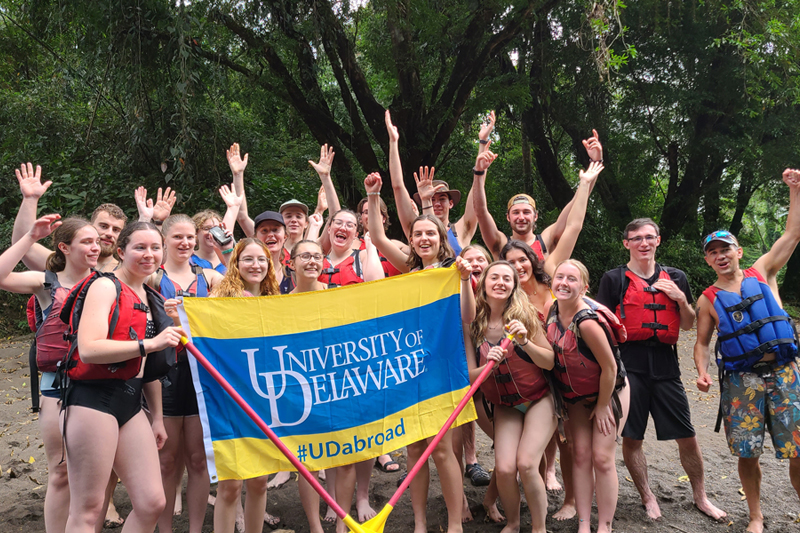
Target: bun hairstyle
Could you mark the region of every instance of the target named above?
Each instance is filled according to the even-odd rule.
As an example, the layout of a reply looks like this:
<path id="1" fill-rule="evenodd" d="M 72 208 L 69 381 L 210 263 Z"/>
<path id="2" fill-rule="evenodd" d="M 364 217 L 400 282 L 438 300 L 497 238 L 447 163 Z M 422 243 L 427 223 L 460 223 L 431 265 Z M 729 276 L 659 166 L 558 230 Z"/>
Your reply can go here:
<path id="1" fill-rule="evenodd" d="M 410 252 L 406 263 L 410 270 L 419 269 L 423 268 L 423 262 L 410 243 L 414 228 L 417 223 L 424 220 L 430 221 L 436 225 L 440 239 L 438 255 L 437 256 L 439 262 L 449 258 L 455 258 L 455 253 L 448 240 L 447 231 L 441 221 L 433 215 L 423 214 L 416 218 L 412 223 L 409 230 L 409 244 Z"/>
<path id="2" fill-rule="evenodd" d="M 46 269 L 52 272 L 60 272 L 64 270 L 66 266 L 66 257 L 63 252 L 58 246 L 62 243 L 71 244 L 77 232 L 85 226 L 91 226 L 90 222 L 83 218 L 77 217 L 70 217 L 63 220 L 61 224 L 52 233 L 53 251 L 49 256 L 46 262 Z"/>
<path id="3" fill-rule="evenodd" d="M 176 225 L 174 224 L 184 223 L 188 224 L 195 228 L 195 233 L 196 235 L 197 227 L 194 220 L 187 215 L 183 214 L 177 214 L 169 216 L 165 219 L 162 225 L 162 230 L 163 235 L 167 235 L 172 226 Z"/>

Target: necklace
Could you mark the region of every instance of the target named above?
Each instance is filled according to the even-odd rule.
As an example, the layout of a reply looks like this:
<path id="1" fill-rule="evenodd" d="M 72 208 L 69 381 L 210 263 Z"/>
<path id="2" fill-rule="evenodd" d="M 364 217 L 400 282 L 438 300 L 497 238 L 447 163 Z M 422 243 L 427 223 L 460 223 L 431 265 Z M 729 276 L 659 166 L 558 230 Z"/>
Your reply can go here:
<path id="1" fill-rule="evenodd" d="M 494 326 L 491 326 L 493 325 L 487 323 L 487 325 L 490 330 L 494 330 L 502 326 L 502 322 L 501 322 Z"/>

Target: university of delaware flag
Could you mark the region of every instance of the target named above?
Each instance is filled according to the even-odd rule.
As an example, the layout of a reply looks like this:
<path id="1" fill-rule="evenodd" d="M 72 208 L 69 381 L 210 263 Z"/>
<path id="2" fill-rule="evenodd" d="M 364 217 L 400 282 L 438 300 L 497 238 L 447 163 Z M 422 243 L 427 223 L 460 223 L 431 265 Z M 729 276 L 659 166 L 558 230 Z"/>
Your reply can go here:
<path id="1" fill-rule="evenodd" d="M 459 273 L 453 268 L 429 270 L 351 286 L 294 295 L 241 298 L 185 298 L 180 316 L 194 344 L 295 454 L 312 471 L 361 461 L 387 453 L 436 434 L 469 388 L 469 383 L 460 314 Z M 190 357 L 212 481 L 249 478 L 294 468 L 203 368 Z M 471 402 L 456 422 L 460 424 L 476 418 Z"/>

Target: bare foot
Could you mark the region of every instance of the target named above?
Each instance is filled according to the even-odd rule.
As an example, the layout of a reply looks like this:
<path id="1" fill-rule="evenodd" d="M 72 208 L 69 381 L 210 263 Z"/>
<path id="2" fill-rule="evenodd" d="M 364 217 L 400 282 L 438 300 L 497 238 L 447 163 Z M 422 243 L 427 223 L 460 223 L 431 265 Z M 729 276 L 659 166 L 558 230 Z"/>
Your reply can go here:
<path id="1" fill-rule="evenodd" d="M 323 520 L 326 522 L 332 523 L 335 522 L 338 517 L 337 516 L 334 510 L 329 506 L 326 514 Z"/>
<path id="2" fill-rule="evenodd" d="M 182 499 L 178 493 L 176 496 L 174 507 L 173 510 L 173 515 L 176 516 L 180 516 L 182 513 Z"/>
<path id="3" fill-rule="evenodd" d="M 519 525 L 515 527 L 509 526 L 505 526 L 501 531 L 501 533 L 519 533 L 520 529 Z"/>
<path id="4" fill-rule="evenodd" d="M 702 512 L 713 519 L 719 521 L 726 517 L 728 515 L 726 513 L 712 504 L 705 496 L 702 500 L 696 501 L 694 503 L 697 508 Z"/>
<path id="5" fill-rule="evenodd" d="M 569 503 L 565 502 L 562 506 L 560 510 L 553 514 L 553 518 L 559 521 L 563 521 L 571 519 L 576 516 L 576 509 L 574 501 Z"/>
<path id="6" fill-rule="evenodd" d="M 358 521 L 362 523 L 376 516 L 377 512 L 370 507 L 368 500 L 358 500 L 357 498 L 356 505 L 358 517 Z"/>
<path id="7" fill-rule="evenodd" d="M 280 523 L 281 519 L 265 511 L 264 516 L 264 522 L 268 524 L 270 526 L 276 526 Z"/>
<path id="8" fill-rule="evenodd" d="M 324 469 L 318 471 L 318 477 L 320 481 L 325 481 L 326 479 L 326 473 Z"/>
<path id="9" fill-rule="evenodd" d="M 462 500 L 462 523 L 465 523 L 473 521 L 473 517 L 470 510 L 468 501 L 464 493 Z"/>
<path id="10" fill-rule="evenodd" d="M 487 520 L 496 523 L 503 523 L 506 519 L 500 512 L 495 501 L 495 503 L 487 506 L 484 502 L 483 505 L 484 509 L 487 515 Z"/>
<path id="11" fill-rule="evenodd" d="M 280 487 L 291 479 L 291 472 L 278 472 L 268 484 L 268 489 L 275 489 Z"/>
<path id="12" fill-rule="evenodd" d="M 656 521 L 660 520 L 662 516 L 657 502 L 654 498 L 653 500 L 644 503 L 645 510 L 647 515 L 651 520 Z"/>
<path id="13" fill-rule="evenodd" d="M 751 518 L 751 519 L 746 529 L 746 533 L 763 533 L 764 528 L 763 527 L 763 518 Z"/>
<path id="14" fill-rule="evenodd" d="M 238 533 L 245 533 L 245 526 L 244 513 L 240 497 L 237 502 L 235 526 L 235 531 Z"/>
<path id="15" fill-rule="evenodd" d="M 558 480 L 554 472 L 548 471 L 546 475 L 546 490 L 550 492 L 559 492 L 563 491 L 563 487 Z"/>

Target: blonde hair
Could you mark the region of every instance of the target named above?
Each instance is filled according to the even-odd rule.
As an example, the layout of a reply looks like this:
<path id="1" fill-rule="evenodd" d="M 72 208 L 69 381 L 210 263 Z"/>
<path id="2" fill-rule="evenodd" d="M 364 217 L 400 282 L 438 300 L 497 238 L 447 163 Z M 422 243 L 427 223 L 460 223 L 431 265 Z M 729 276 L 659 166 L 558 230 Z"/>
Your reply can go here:
<path id="1" fill-rule="evenodd" d="M 275 272 L 275 268 L 271 258 L 271 255 L 265 244 L 258 239 L 252 237 L 243 239 L 237 243 L 232 252 L 227 272 L 224 277 L 212 290 L 211 295 L 215 297 L 240 297 L 244 296 L 245 288 L 238 265 L 239 256 L 247 246 L 254 244 L 258 245 L 264 252 L 268 261 L 268 265 L 267 274 L 260 284 L 260 295 L 262 296 L 279 294 L 280 291 Z"/>
<path id="2" fill-rule="evenodd" d="M 590 279 L 588 270 L 584 264 L 577 260 L 573 259 L 567 259 L 562 261 L 558 264 L 553 272 L 553 278 L 561 266 L 565 264 L 569 264 L 577 268 L 580 274 L 581 280 L 585 287 L 588 287 Z"/>
<path id="3" fill-rule="evenodd" d="M 192 221 L 195 225 L 199 232 L 205 222 L 210 219 L 215 218 L 220 221 L 224 219 L 217 211 L 209 209 L 201 211 L 192 216 Z"/>
<path id="4" fill-rule="evenodd" d="M 504 325 L 513 320 L 519 320 L 527 330 L 529 339 L 534 337 L 542 331 L 542 326 L 538 318 L 536 310 L 521 287 L 516 269 L 507 261 L 500 260 L 492 263 L 484 270 L 478 282 L 476 294 L 476 317 L 470 325 L 470 335 L 475 347 L 479 347 L 484 341 L 491 313 L 486 295 L 485 282 L 488 273 L 497 266 L 507 266 L 513 274 L 514 286 L 506 302 L 502 319 Z"/>

